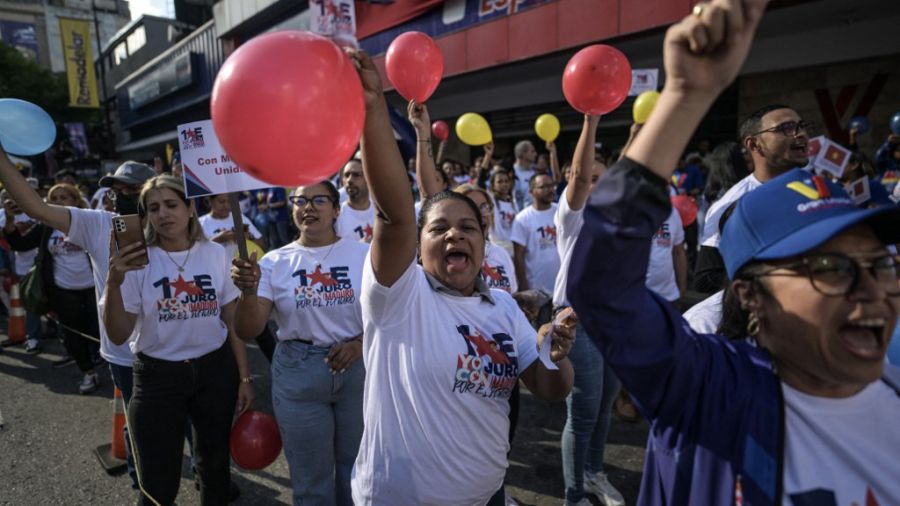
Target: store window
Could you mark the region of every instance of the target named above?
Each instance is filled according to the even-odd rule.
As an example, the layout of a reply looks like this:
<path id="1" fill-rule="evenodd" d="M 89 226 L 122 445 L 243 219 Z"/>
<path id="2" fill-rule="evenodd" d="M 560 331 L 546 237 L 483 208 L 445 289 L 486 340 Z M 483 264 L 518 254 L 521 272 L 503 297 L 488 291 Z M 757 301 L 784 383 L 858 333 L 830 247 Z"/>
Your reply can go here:
<path id="1" fill-rule="evenodd" d="M 122 62 L 128 58 L 128 53 L 127 42 L 123 41 L 116 46 L 113 53 L 114 57 L 114 61 L 116 66 L 120 65 Z"/>
<path id="2" fill-rule="evenodd" d="M 146 43 L 146 34 L 144 26 L 140 26 L 127 36 L 127 45 L 129 50 L 129 54 L 132 55 L 141 49 Z"/>

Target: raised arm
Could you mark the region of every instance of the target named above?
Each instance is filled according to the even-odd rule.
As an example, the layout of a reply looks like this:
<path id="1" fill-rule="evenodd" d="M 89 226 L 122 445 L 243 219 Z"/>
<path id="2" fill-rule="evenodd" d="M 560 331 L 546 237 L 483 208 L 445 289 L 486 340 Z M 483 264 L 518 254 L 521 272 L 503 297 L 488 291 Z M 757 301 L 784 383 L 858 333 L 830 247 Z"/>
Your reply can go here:
<path id="1" fill-rule="evenodd" d="M 551 169 L 551 175 L 554 183 L 559 183 L 562 179 L 558 157 L 558 154 L 556 146 L 554 142 L 550 141 L 551 142 L 546 142 L 546 148 L 548 149 L 549 157 L 549 162 Z"/>
<path id="2" fill-rule="evenodd" d="M 704 5 L 699 16 L 692 14 L 668 29 L 664 42 L 664 61 L 666 81 L 658 102 L 641 132 L 624 152 L 626 156 L 646 167 L 662 178 L 668 180 L 672 174 L 679 158 L 703 117 L 720 93 L 733 81 L 745 60 L 766 4 L 767 0 L 715 0 Z"/>
<path id="3" fill-rule="evenodd" d="M 0 145 L 0 182 L 16 202 L 23 212 L 44 224 L 68 234 L 70 225 L 70 215 L 68 210 L 64 207 L 46 204 L 43 200 L 16 169 Z"/>
<path id="4" fill-rule="evenodd" d="M 232 259 L 231 276 L 234 285 L 242 291 L 237 300 L 233 321 L 235 335 L 243 341 L 249 341 L 261 334 L 267 323 L 273 307 L 273 302 L 267 298 L 259 297 L 257 293 L 261 271 L 254 251 L 248 260 L 238 258 Z"/>
<path id="5" fill-rule="evenodd" d="M 424 104 L 418 104 L 412 99 L 408 105 L 408 117 L 416 132 L 417 139 L 416 154 L 416 180 L 422 200 L 440 191 L 443 184 L 437 173 L 432 153 L 430 118 L 427 108 Z"/>
<path id="6" fill-rule="evenodd" d="M 382 286 L 392 286 L 416 258 L 416 227 L 413 198 L 408 188 L 408 181 L 404 164 L 391 127 L 386 103 L 379 74 L 369 56 L 363 50 L 350 53 L 357 66 L 364 92 L 366 115 L 361 147 L 363 169 L 376 209 L 376 219 L 370 253 L 375 278 Z"/>
<path id="7" fill-rule="evenodd" d="M 139 258 L 145 254 L 143 243 L 135 243 L 128 245 L 117 251 L 112 233 L 110 233 L 110 260 L 104 295 L 104 302 L 101 313 L 103 318 L 103 322 L 110 340 L 117 345 L 123 344 L 127 341 L 134 329 L 137 318 L 137 314 L 126 312 L 122 292 L 122 286 L 125 281 L 125 276 L 128 271 L 143 269 L 128 263 Z"/>
<path id="8" fill-rule="evenodd" d="M 573 158 L 569 182 L 566 187 L 565 196 L 569 208 L 574 211 L 582 209 L 590 193 L 592 182 L 592 177 L 594 158 L 594 145 L 599 116 L 593 116 L 585 115 L 582 129 Z"/>

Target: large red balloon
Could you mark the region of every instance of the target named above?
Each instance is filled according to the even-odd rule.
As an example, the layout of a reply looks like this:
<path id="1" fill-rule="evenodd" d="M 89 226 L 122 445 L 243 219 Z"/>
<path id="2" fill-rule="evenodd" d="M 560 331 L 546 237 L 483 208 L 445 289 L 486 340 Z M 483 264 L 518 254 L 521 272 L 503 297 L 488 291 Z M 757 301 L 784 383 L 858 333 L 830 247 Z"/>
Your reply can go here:
<path id="1" fill-rule="evenodd" d="M 441 80 L 444 68 L 444 61 L 442 51 L 429 36 L 421 32 L 412 31 L 401 34 L 390 45 L 386 53 L 385 66 L 387 76 L 399 94 L 407 100 L 414 100 L 418 103 L 424 103 L 435 91 Z"/>
<path id="2" fill-rule="evenodd" d="M 323 180 L 335 173 L 355 152 L 362 132 L 365 111 L 361 83 L 351 60 L 330 40 L 308 32 L 282 31 L 255 37 L 237 49 L 225 62 L 217 76 L 211 98 L 211 112 L 213 125 L 222 147 L 239 166 L 256 177 L 273 185 L 288 186 L 305 185 Z"/>
<path id="3" fill-rule="evenodd" d="M 445 141 L 449 136 L 449 127 L 447 123 L 441 120 L 437 120 L 432 125 L 432 133 L 434 137 L 440 141 Z"/>
<path id="4" fill-rule="evenodd" d="M 584 114 L 597 115 L 605 114 L 617 108 L 627 98 L 631 85 L 632 76 L 630 63 L 622 52 L 608 45 L 592 45 L 581 50 L 570 59 L 563 74 L 562 83 L 564 95 L 571 106 Z"/>
<path id="5" fill-rule="evenodd" d="M 270 465 L 278 456 L 282 449 L 282 440 L 275 419 L 269 415 L 258 411 L 246 410 L 238 419 L 232 428 L 230 436 L 230 448 L 231 456 L 235 463 L 243 469 L 252 470 L 262 469 Z"/>

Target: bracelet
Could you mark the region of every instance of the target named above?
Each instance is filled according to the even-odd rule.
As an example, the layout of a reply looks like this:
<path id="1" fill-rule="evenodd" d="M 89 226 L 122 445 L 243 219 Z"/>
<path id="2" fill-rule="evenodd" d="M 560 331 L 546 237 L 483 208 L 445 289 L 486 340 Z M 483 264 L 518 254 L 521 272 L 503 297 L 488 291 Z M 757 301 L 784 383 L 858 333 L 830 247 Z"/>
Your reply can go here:
<path id="1" fill-rule="evenodd" d="M 248 376 L 249 377 L 243 377 L 239 380 L 243 384 L 250 384 L 254 383 L 254 379 L 253 378 Z"/>

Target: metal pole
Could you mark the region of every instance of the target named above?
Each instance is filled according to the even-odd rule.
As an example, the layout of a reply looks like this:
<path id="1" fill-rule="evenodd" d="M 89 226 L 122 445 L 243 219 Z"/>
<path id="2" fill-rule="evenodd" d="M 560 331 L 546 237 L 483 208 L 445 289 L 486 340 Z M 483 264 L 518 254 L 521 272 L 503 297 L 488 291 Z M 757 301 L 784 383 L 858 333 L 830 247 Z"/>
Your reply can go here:
<path id="1" fill-rule="evenodd" d="M 107 151 L 111 151 L 114 142 L 109 114 L 106 80 L 105 63 L 101 42 L 99 21 L 97 15 L 96 0 L 91 0 L 92 14 L 93 18 L 98 60 L 100 64 L 101 95 L 104 124 L 108 142 Z"/>

